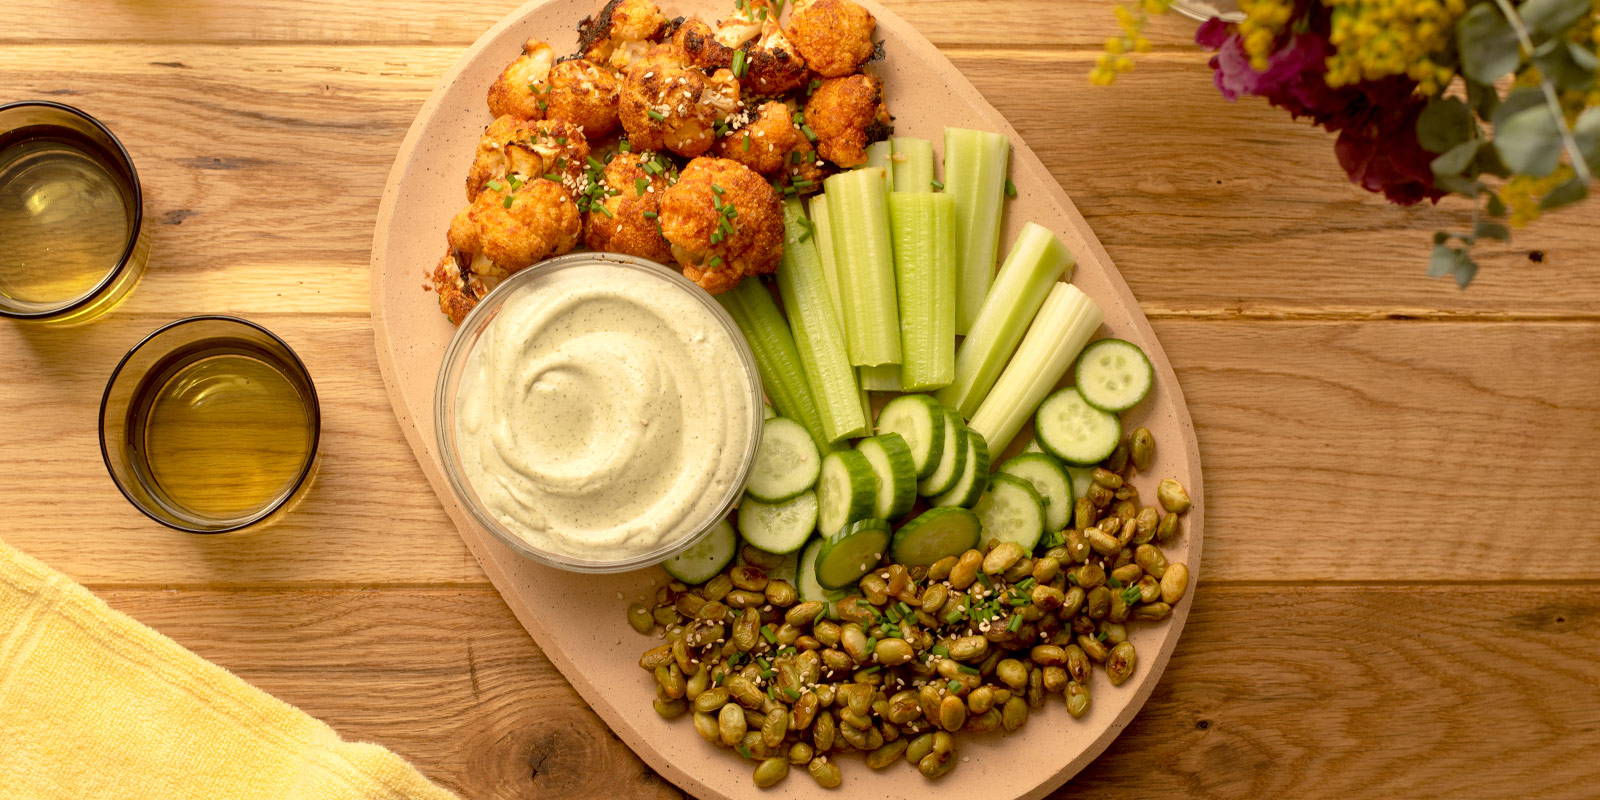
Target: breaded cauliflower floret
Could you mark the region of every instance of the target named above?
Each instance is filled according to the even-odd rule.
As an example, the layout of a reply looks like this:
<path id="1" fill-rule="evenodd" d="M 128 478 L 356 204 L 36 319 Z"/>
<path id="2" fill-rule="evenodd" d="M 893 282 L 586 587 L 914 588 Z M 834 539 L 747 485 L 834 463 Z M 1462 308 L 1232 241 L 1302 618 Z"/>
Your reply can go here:
<path id="1" fill-rule="evenodd" d="M 541 119 L 545 117 L 547 83 L 554 61 L 554 54 L 549 45 L 536 39 L 529 39 L 523 46 L 523 53 L 505 67 L 501 74 L 489 88 L 487 102 L 490 113 L 497 117 L 508 116 L 520 119 Z"/>
<path id="2" fill-rule="evenodd" d="M 712 45 L 722 59 L 715 66 L 720 67 L 737 65 L 736 75 L 746 89 L 755 94 L 765 96 L 779 96 L 800 88 L 809 80 L 811 72 L 786 37 L 768 0 L 746 0 L 733 15 L 719 21 Z M 734 60 L 733 51 L 743 51 L 744 55 Z"/>
<path id="3" fill-rule="evenodd" d="M 762 177 L 741 164 L 727 159 L 704 157 L 693 159 L 683 170 L 677 183 L 666 190 L 660 205 L 661 228 L 686 276 L 714 295 L 732 289 L 745 276 L 776 271 L 783 249 L 783 217 L 779 196 Z"/>
<path id="4" fill-rule="evenodd" d="M 625 69 L 637 58 L 645 53 L 667 25 L 667 19 L 652 0 L 611 0 L 595 16 L 584 19 L 579 26 L 579 55 L 587 61 L 619 70 Z"/>
<path id="5" fill-rule="evenodd" d="M 794 123 L 792 110 L 782 101 L 769 101 L 761 105 L 758 116 L 747 124 L 734 130 L 718 141 L 717 151 L 720 156 L 740 163 L 770 179 L 787 180 L 803 193 L 819 189 L 823 171 L 816 163 L 816 154 L 808 140 Z"/>
<path id="6" fill-rule="evenodd" d="M 440 295 L 440 308 L 457 325 L 481 297 L 509 275 L 545 259 L 568 252 L 577 244 L 582 222 L 572 195 L 563 183 L 540 178 L 525 181 L 514 177 L 491 181 L 475 199 L 452 219 L 447 235 L 448 251 L 432 273 L 435 291 Z"/>
<path id="7" fill-rule="evenodd" d="M 892 132 L 891 117 L 882 95 L 882 83 L 876 78 L 862 73 L 847 77 L 824 80 L 805 105 L 804 121 L 817 137 L 816 148 L 822 157 L 842 167 L 854 167 L 866 162 L 866 145 L 885 138 Z"/>
<path id="8" fill-rule="evenodd" d="M 470 268 L 471 254 L 447 252 L 440 260 L 429 277 L 434 291 L 438 294 L 440 309 L 454 325 L 459 325 L 477 303 L 488 291 L 482 280 L 472 274 Z"/>
<path id="9" fill-rule="evenodd" d="M 825 78 L 843 77 L 855 72 L 872 57 L 875 48 L 872 38 L 876 21 L 868 11 L 851 0 L 796 0 L 787 27 L 788 38 L 809 67 Z"/>
<path id="10" fill-rule="evenodd" d="M 599 140 L 615 132 L 618 127 L 617 107 L 620 94 L 620 79 L 612 70 L 581 59 L 570 59 L 553 65 L 548 78 L 547 118 L 569 122 L 581 128 L 585 136 L 592 140 Z"/>
<path id="11" fill-rule="evenodd" d="M 734 49 L 719 42 L 716 33 L 707 23 L 697 18 L 687 18 L 679 24 L 671 39 L 672 44 L 685 64 L 708 71 L 731 67 Z"/>
<path id="12" fill-rule="evenodd" d="M 704 153 L 714 144 L 716 124 L 739 108 L 739 85 L 728 70 L 719 70 L 709 77 L 699 70 L 684 64 L 673 47 L 661 46 L 629 68 L 622 87 L 619 114 L 621 123 L 633 145 L 640 150 L 668 150 L 691 159 Z"/>
<path id="13" fill-rule="evenodd" d="M 661 233 L 658 217 L 661 200 L 668 186 L 664 170 L 649 172 L 642 165 L 648 161 L 659 164 L 661 157 L 630 152 L 621 152 L 614 155 L 603 171 L 603 181 L 608 190 L 606 197 L 590 210 L 585 223 L 584 245 L 593 250 L 622 253 L 663 263 L 670 261 L 672 254 L 668 243 Z"/>
<path id="14" fill-rule="evenodd" d="M 468 200 L 475 199 L 488 182 L 514 174 L 529 178 L 555 174 L 574 185 L 580 180 L 589 151 L 582 130 L 571 123 L 557 120 L 520 120 L 505 115 L 493 121 L 480 139 L 466 183 Z"/>

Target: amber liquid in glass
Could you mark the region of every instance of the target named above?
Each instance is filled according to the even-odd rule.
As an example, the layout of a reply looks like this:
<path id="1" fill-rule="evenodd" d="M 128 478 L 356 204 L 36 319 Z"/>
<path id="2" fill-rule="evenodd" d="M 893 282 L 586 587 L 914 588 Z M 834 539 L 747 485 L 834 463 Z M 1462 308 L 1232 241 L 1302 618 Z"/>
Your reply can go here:
<path id="1" fill-rule="evenodd" d="M 118 262 L 127 246 L 134 215 L 131 191 L 122 175 L 96 144 L 72 129 L 50 125 L 25 127 L 0 136 L 0 292 L 18 307 L 48 309 L 88 295 Z"/>
<path id="2" fill-rule="evenodd" d="M 309 400 L 276 359 L 243 342 L 216 339 L 187 348 L 149 372 L 129 406 L 129 429 L 137 466 L 164 505 L 179 518 L 211 525 L 245 520 L 293 491 L 314 447 L 315 423 Z"/>

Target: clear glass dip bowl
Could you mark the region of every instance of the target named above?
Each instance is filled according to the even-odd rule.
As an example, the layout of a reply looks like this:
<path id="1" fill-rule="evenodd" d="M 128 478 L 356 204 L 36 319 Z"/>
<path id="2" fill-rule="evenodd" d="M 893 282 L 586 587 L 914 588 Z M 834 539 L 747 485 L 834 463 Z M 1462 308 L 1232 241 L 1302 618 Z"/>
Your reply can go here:
<path id="1" fill-rule="evenodd" d="M 696 544 L 727 514 L 740 495 L 754 461 L 762 425 L 762 390 L 758 370 L 748 343 L 730 315 L 710 295 L 676 271 L 651 261 L 618 254 L 587 252 L 556 257 L 513 274 L 489 293 L 466 317 L 456 331 L 446 351 L 435 387 L 435 440 L 443 468 L 455 496 L 478 523 L 513 550 L 540 563 L 570 571 L 596 573 L 621 572 L 654 565 Z M 465 473 L 457 439 L 457 404 L 462 378 L 476 345 L 507 301 L 523 287 L 556 271 L 578 269 L 601 264 L 634 270 L 660 281 L 665 290 L 680 292 L 701 304 L 729 335 L 739 359 L 727 368 L 741 371 L 749 390 L 746 419 L 728 422 L 748 426 L 748 445 L 740 458 L 737 474 L 704 518 L 684 527 L 684 532 L 649 551 L 619 559 L 587 559 L 533 545 L 506 528 L 483 504 Z"/>

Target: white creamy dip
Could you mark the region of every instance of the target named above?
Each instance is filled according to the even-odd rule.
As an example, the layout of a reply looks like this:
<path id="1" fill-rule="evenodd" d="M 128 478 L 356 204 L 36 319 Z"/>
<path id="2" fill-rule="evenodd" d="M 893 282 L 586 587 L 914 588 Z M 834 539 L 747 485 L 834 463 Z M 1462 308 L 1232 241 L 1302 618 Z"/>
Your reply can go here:
<path id="1" fill-rule="evenodd" d="M 705 304 L 665 277 L 624 266 L 592 262 L 549 271 L 516 288 L 481 335 L 464 366 L 457 394 L 457 445 L 464 476 L 484 506 L 510 533 L 536 548 L 587 561 L 616 561 L 644 555 L 695 533 L 720 512 L 742 475 L 759 409 L 755 407 L 748 368 L 730 332 Z"/>

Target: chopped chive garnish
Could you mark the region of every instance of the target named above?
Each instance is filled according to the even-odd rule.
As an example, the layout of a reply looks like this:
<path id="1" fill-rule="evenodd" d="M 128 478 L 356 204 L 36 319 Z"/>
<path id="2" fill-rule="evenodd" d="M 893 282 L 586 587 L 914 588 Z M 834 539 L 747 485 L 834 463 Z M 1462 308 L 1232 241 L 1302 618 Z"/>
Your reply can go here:
<path id="1" fill-rule="evenodd" d="M 504 188 L 504 184 L 498 180 L 491 180 L 486 183 L 487 188 L 497 191 L 502 191 Z"/>
<path id="2" fill-rule="evenodd" d="M 798 700 L 800 696 L 800 692 L 792 688 L 786 687 L 783 690 L 785 696 L 792 702 Z"/>
<path id="3" fill-rule="evenodd" d="M 1015 185 L 1009 177 L 1005 182 L 1004 188 L 1005 194 L 1008 198 L 1016 198 L 1018 193 Z"/>
<path id="4" fill-rule="evenodd" d="M 962 665 L 957 668 L 963 673 L 968 674 L 976 675 L 980 674 L 980 670 L 978 668 L 967 665 Z"/>
<path id="5" fill-rule="evenodd" d="M 722 256 L 712 256 L 708 263 L 709 267 L 715 267 L 720 266 L 723 262 Z"/>
<path id="6" fill-rule="evenodd" d="M 742 148 L 745 152 L 749 152 L 751 148 L 751 144 L 752 138 L 750 135 L 746 134 L 743 140 Z"/>
<path id="7" fill-rule="evenodd" d="M 741 79 L 745 76 L 746 68 L 746 53 L 743 49 L 734 51 L 731 63 L 731 70 L 735 78 Z"/>
<path id="8" fill-rule="evenodd" d="M 961 609 L 957 609 L 947 613 L 944 617 L 945 624 L 954 624 L 965 616 L 965 612 Z"/>
<path id="9" fill-rule="evenodd" d="M 1131 604 L 1137 601 L 1141 596 L 1141 592 L 1137 586 L 1130 585 L 1122 593 L 1123 598 L 1126 603 Z"/>
<path id="10" fill-rule="evenodd" d="M 508 209 L 512 207 L 514 199 L 512 195 L 507 195 L 504 199 L 502 204 L 504 208 Z"/>
<path id="11" fill-rule="evenodd" d="M 937 656 L 944 657 L 948 657 L 949 653 L 948 649 L 944 644 L 939 644 L 930 649 L 931 653 Z"/>
<path id="12" fill-rule="evenodd" d="M 713 244 L 721 243 L 724 238 L 722 232 L 719 230 L 713 232 L 709 238 L 710 242 Z"/>
<path id="13" fill-rule="evenodd" d="M 792 121 L 794 125 L 798 126 L 805 123 L 805 119 L 803 111 L 795 111 L 792 115 Z"/>
<path id="14" fill-rule="evenodd" d="M 656 176 L 661 173 L 662 169 L 654 160 L 642 162 L 641 166 L 646 172 Z"/>
<path id="15" fill-rule="evenodd" d="M 809 125 L 801 124 L 800 129 L 809 141 L 815 142 L 818 137 L 810 127 Z"/>
<path id="16" fill-rule="evenodd" d="M 1020 591 L 1028 591 L 1034 586 L 1036 582 L 1034 578 L 1030 576 L 1017 584 L 1015 588 Z"/>
<path id="17" fill-rule="evenodd" d="M 1123 586 L 1122 582 L 1114 577 L 1108 577 L 1107 582 L 1108 587 L 1115 589 L 1122 588 Z"/>
<path id="18" fill-rule="evenodd" d="M 648 179 L 641 177 L 637 177 L 634 183 L 636 194 L 640 195 L 644 194 L 649 185 Z"/>
<path id="19" fill-rule="evenodd" d="M 723 195 L 725 190 L 718 185 L 712 184 L 711 188 L 714 193 L 719 196 Z"/>
<path id="20" fill-rule="evenodd" d="M 658 212 L 652 211 L 645 211 L 642 215 L 645 219 L 649 219 L 653 220 L 658 218 Z"/>
<path id="21" fill-rule="evenodd" d="M 542 177 L 547 180 L 560 183 L 562 179 L 558 173 L 552 172 L 543 175 Z"/>
<path id="22" fill-rule="evenodd" d="M 877 642 L 877 639 L 873 637 L 869 637 L 866 642 L 866 650 L 870 651 L 874 650 Z"/>
<path id="23" fill-rule="evenodd" d="M 662 113 L 652 108 L 653 109 L 647 109 L 647 116 L 654 121 L 664 121 L 665 115 Z"/>
<path id="24" fill-rule="evenodd" d="M 568 142 L 567 137 L 563 136 L 556 136 L 555 139 L 558 145 L 565 146 Z"/>
<path id="25" fill-rule="evenodd" d="M 859 674 L 864 674 L 869 675 L 875 673 L 881 669 L 881 665 L 877 665 L 859 670 Z"/>
<path id="26" fill-rule="evenodd" d="M 614 218 L 614 214 L 608 207 L 603 204 L 596 204 L 593 209 L 602 213 L 609 218 Z"/>
<path id="27" fill-rule="evenodd" d="M 1007 625 L 1007 630 L 1012 633 L 1018 632 L 1023 622 L 1021 615 L 1013 615 Z"/>
<path id="28" fill-rule="evenodd" d="M 760 630 L 762 637 L 767 640 L 769 644 L 776 643 L 776 637 L 771 625 L 763 625 Z"/>
<path id="29" fill-rule="evenodd" d="M 980 572 L 977 574 L 977 578 L 981 584 L 982 583 L 985 588 L 992 588 L 993 584 L 991 578 L 985 573 Z"/>
<path id="30" fill-rule="evenodd" d="M 886 615 L 891 621 L 897 622 L 901 619 L 901 615 L 897 607 L 890 607 L 887 611 Z"/>
<path id="31" fill-rule="evenodd" d="M 548 110 L 548 102 L 542 99 L 537 102 L 537 106 L 541 111 Z"/>
<path id="32" fill-rule="evenodd" d="M 1095 638 L 1098 640 L 1103 642 L 1107 640 L 1108 636 L 1108 632 L 1102 631 L 1097 633 Z"/>
<path id="33" fill-rule="evenodd" d="M 947 690 L 951 692 L 959 692 L 964 686 L 963 682 L 951 678 L 946 685 Z"/>
<path id="34" fill-rule="evenodd" d="M 753 757 L 750 750 L 742 742 L 738 745 L 737 750 L 740 754 L 740 755 L 747 759 L 752 759 Z"/>
<path id="35" fill-rule="evenodd" d="M 631 144 L 627 139 L 623 139 L 618 142 L 618 148 L 619 152 L 631 152 Z"/>
<path id="36" fill-rule="evenodd" d="M 604 171 L 605 164 L 591 155 L 587 160 L 589 166 L 596 171 Z"/>
<path id="37" fill-rule="evenodd" d="M 929 182 L 934 190 L 944 190 L 944 182 L 934 179 Z"/>

